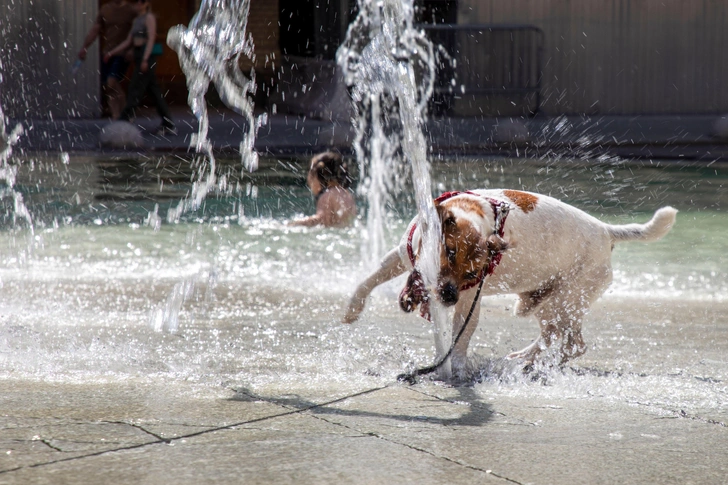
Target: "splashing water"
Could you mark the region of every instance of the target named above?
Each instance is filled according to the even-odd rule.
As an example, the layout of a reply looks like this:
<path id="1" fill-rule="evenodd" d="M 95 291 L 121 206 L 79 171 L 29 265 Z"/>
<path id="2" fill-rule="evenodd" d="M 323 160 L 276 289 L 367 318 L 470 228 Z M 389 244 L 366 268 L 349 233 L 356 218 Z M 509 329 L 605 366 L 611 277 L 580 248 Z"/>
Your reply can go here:
<path id="1" fill-rule="evenodd" d="M 412 22 L 414 10 L 412 1 L 387 0 L 383 1 L 359 0 L 359 15 L 349 28 L 344 42 L 337 53 L 337 61 L 351 90 L 357 113 L 354 123 L 356 134 L 354 145 L 361 176 L 360 191 L 368 201 L 366 254 L 364 260 L 378 260 L 385 252 L 383 227 L 386 208 L 391 194 L 401 190 L 407 178 L 407 172 L 411 169 L 418 211 L 425 224 L 431 225 L 432 199 L 430 189 L 429 163 L 426 158 L 426 147 L 422 130 L 427 114 L 427 103 L 433 91 L 435 70 L 433 46 L 423 33 L 413 28 Z M 416 76 L 421 77 L 421 83 L 417 82 Z"/>
<path id="2" fill-rule="evenodd" d="M 378 261 L 385 254 L 384 229 L 386 206 L 391 194 L 403 187 L 407 171 L 411 170 L 420 227 L 423 241 L 418 265 L 426 286 L 431 292 L 436 285 L 439 270 L 440 224 L 433 203 L 426 143 L 422 130 L 427 114 L 427 103 L 433 91 L 435 75 L 435 57 L 433 45 L 422 32 L 413 27 L 414 8 L 412 0 L 359 0 L 359 14 L 349 28 L 345 41 L 337 53 L 337 61 L 351 90 L 356 109 L 354 149 L 358 160 L 361 177 L 360 190 L 368 201 L 367 232 L 364 245 L 363 261 Z M 451 331 L 446 327 L 447 312 L 436 303 L 431 311 L 436 328 L 436 347 L 439 355 L 446 353 Z M 449 364 L 442 371 L 449 375 Z"/>
<path id="3" fill-rule="evenodd" d="M 177 52 L 181 67 L 186 76 L 189 93 L 188 102 L 199 123 L 198 133 L 191 139 L 191 145 L 209 160 L 209 164 L 200 163 L 199 180 L 194 183 L 191 196 L 168 213 L 168 221 L 176 221 L 185 212 L 199 208 L 206 196 L 218 186 L 215 174 L 216 163 L 207 134 L 209 127 L 207 107 L 205 96 L 211 82 L 215 85 L 217 91 L 225 104 L 244 116 L 247 122 L 247 132 L 240 144 L 241 161 L 247 170 L 254 171 L 258 166 L 258 156 L 254 149 L 255 137 L 260 126 L 266 123 L 265 115 L 255 118 L 253 114 L 253 104 L 247 96 L 254 93 L 256 87 L 254 69 L 247 78 L 240 70 L 239 62 L 243 54 L 254 61 L 252 37 L 247 33 L 247 25 L 250 0 L 203 0 L 198 11 L 187 28 L 180 25 L 169 30 L 167 44 Z"/>
<path id="4" fill-rule="evenodd" d="M 190 196 L 168 211 L 167 222 L 176 222 L 186 212 L 198 209 L 210 192 L 216 189 L 224 191 L 227 187 L 227 179 L 216 179 L 216 162 L 208 136 L 209 124 L 207 106 L 205 97 L 211 82 L 226 105 L 245 117 L 247 124 L 247 132 L 241 141 L 239 149 L 243 166 L 251 172 L 258 168 L 258 154 L 253 150 L 257 130 L 267 121 L 266 115 L 262 115 L 256 119 L 253 114 L 254 105 L 247 97 L 253 94 L 256 88 L 254 68 L 247 78 L 240 70 L 240 58 L 244 55 L 254 62 L 253 41 L 247 30 L 250 0 L 203 0 L 198 11 L 187 28 L 180 25 L 168 30 L 167 44 L 177 52 L 181 68 L 186 76 L 189 94 L 188 102 L 199 123 L 198 133 L 192 137 L 191 145 L 207 159 L 208 163 L 200 159 L 197 180 L 193 184 Z M 186 281 L 178 285 L 169 297 L 164 309 L 153 314 L 151 325 L 157 330 L 176 331 L 178 316 L 182 304 L 194 288 L 194 282 Z M 159 225 L 156 211 L 148 217 L 149 223 Z"/>
<path id="5" fill-rule="evenodd" d="M 30 234 L 33 235 L 33 223 L 31 214 L 24 203 L 22 194 L 14 189 L 18 169 L 18 165 L 12 165 L 8 163 L 14 147 L 23 132 L 23 127 L 18 123 L 9 134 L 6 131 L 7 121 L 0 105 L 0 181 L 5 182 L 5 187 L 0 190 L 0 198 L 7 196 L 13 197 L 13 223 L 17 223 L 17 218 L 20 217 L 25 220 L 30 230 Z M 0 72 L 3 66 L 0 62 Z"/>

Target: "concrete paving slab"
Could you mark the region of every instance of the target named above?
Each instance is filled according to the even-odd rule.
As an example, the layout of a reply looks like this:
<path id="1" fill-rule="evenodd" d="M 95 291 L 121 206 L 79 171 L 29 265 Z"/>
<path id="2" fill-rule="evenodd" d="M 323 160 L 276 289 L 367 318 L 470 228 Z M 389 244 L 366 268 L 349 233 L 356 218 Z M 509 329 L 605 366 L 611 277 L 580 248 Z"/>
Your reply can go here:
<path id="1" fill-rule="evenodd" d="M 728 452 L 725 427 L 661 413 L 654 409 L 627 404 L 606 406 L 600 401 L 537 399 L 505 399 L 501 396 L 486 408 L 477 397 L 472 411 L 467 410 L 468 399 L 462 389 L 446 390 L 426 384 L 410 390 L 438 399 L 407 398 L 407 389 L 393 389 L 351 399 L 336 406 L 345 409 L 340 413 L 327 413 L 324 419 L 345 427 L 428 452 L 467 466 L 488 469 L 494 474 L 521 483 L 689 483 L 697 477 L 704 483 L 719 483 L 728 470 L 728 464 L 719 463 L 718 455 Z M 415 414 L 421 412 L 428 418 L 414 419 L 412 425 L 392 426 L 385 416 L 400 416 L 403 405 Z M 431 406 L 421 408 L 421 402 L 431 402 Z M 456 406 L 466 409 L 457 414 Z M 482 419 L 472 419 L 480 413 Z"/>
<path id="2" fill-rule="evenodd" d="M 727 425 L 701 415 L 699 406 L 684 412 L 652 402 L 635 402 L 625 390 L 618 396 L 603 395 L 603 389 L 550 392 L 550 382 L 452 387 L 424 380 L 415 386 L 396 384 L 374 387 L 333 383 L 316 388 L 307 384 L 244 388 L 205 386 L 181 382 L 46 383 L 0 380 L 0 413 L 3 432 L 0 441 L 0 483 L 165 483 L 172 479 L 178 483 L 475 483 L 721 483 L 728 470 L 724 458 L 728 452 Z M 720 407 L 709 408 L 720 415 Z"/>
<path id="3" fill-rule="evenodd" d="M 285 431 L 233 430 L 216 434 L 218 441 L 197 444 L 194 439 L 168 445 L 162 444 L 139 449 L 112 453 L 49 465 L 41 476 L 36 470 L 26 469 L 13 473 L 12 483 L 77 483 L 81 480 L 86 483 L 227 483 L 267 484 L 272 483 L 354 483 L 358 484 L 397 483 L 503 483 L 483 472 L 466 468 L 452 462 L 424 455 L 420 452 L 369 436 L 351 437 L 328 434 L 299 435 Z M 4 478 L 0 474 L 0 484 Z"/>

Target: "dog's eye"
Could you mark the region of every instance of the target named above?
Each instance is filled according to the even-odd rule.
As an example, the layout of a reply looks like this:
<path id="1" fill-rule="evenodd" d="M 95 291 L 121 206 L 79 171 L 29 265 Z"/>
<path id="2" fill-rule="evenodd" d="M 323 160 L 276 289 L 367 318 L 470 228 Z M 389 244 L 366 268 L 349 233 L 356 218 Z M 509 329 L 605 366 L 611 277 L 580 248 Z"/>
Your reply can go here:
<path id="1" fill-rule="evenodd" d="M 454 264 L 456 257 L 456 252 L 454 249 L 450 248 L 446 248 L 446 253 L 448 260 L 451 264 Z"/>
<path id="2" fill-rule="evenodd" d="M 464 279 L 469 280 L 476 279 L 478 276 L 478 272 L 476 271 L 469 271 L 471 272 L 466 272 L 464 275 Z"/>

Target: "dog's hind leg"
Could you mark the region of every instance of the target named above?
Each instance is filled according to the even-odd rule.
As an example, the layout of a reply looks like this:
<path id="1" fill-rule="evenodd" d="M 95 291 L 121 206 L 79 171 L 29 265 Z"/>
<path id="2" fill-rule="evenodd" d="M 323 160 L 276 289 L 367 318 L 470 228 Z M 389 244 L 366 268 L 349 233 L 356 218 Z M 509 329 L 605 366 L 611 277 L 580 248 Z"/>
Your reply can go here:
<path id="1" fill-rule="evenodd" d="M 404 273 L 406 269 L 400 258 L 398 248 L 394 248 L 383 258 L 378 269 L 363 281 L 357 288 L 349 303 L 347 311 L 343 319 L 343 323 L 352 323 L 357 320 L 360 314 L 363 310 L 367 299 L 371 292 L 375 287 Z"/>
<path id="2" fill-rule="evenodd" d="M 527 292 L 519 293 L 518 296 L 519 297 L 515 307 L 515 315 L 520 317 L 531 316 L 540 305 L 551 296 L 557 286 L 559 279 L 554 276 L 544 283 L 536 290 Z"/>
<path id="3" fill-rule="evenodd" d="M 562 335 L 560 352 L 562 364 L 585 353 L 587 348 L 582 336 L 582 323 L 591 306 L 603 293 L 612 281 L 612 265 L 608 262 L 602 265 L 593 266 L 589 271 L 582 272 L 581 276 L 572 287 L 564 299 L 567 304 L 561 305 L 562 323 Z"/>
<path id="4" fill-rule="evenodd" d="M 564 362 L 584 353 L 586 349 L 581 333 L 581 320 L 586 312 L 584 308 L 569 304 L 565 304 L 560 298 L 556 297 L 543 302 L 535 312 L 540 328 L 540 335 L 535 341 L 525 348 L 517 352 L 513 352 L 506 357 L 510 359 L 523 359 L 525 366 L 533 363 L 541 352 L 545 351 L 558 341 L 562 342 L 560 361 Z"/>
<path id="5" fill-rule="evenodd" d="M 589 271 L 583 271 L 563 279 L 557 284 L 546 298 L 539 303 L 534 312 L 540 327 L 540 337 L 526 348 L 508 355 L 509 359 L 523 359 L 525 364 L 532 364 L 539 354 L 552 346 L 555 342 L 560 342 L 559 355 L 559 360 L 562 364 L 585 353 L 587 348 L 582 336 L 582 322 L 591 305 L 604 291 L 611 281 L 611 268 L 608 264 L 594 267 Z"/>

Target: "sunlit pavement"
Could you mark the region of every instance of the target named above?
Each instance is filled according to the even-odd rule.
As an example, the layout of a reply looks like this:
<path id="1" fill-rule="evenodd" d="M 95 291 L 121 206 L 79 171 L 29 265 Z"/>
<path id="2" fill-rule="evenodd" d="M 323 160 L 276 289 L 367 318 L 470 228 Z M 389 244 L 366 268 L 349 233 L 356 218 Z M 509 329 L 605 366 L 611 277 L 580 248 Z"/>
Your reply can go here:
<path id="1" fill-rule="evenodd" d="M 647 159 L 694 160 L 709 163 L 728 159 L 728 139 L 715 136 L 715 125 L 718 115 L 665 116 L 537 116 L 529 118 L 441 118 L 429 120 L 426 130 L 430 151 L 435 154 L 464 155 L 479 155 L 492 154 L 541 157 L 562 156 L 591 160 L 606 156 Z M 349 153 L 354 135 L 348 120 L 323 120 L 294 115 L 278 114 L 269 116 L 258 132 L 255 145 L 258 153 L 276 156 L 305 155 L 333 147 Z M 55 120 L 14 120 L 10 125 L 20 122 L 25 128 L 17 148 L 30 152 L 99 152 L 99 132 L 110 121 L 106 119 L 59 119 Z M 135 121 L 144 135 L 145 147 L 143 151 L 182 152 L 195 151 L 189 147 L 193 135 L 197 132 L 198 122 L 189 110 L 179 107 L 173 111 L 178 130 L 176 135 L 157 136 L 153 133 L 160 123 L 154 111 L 143 111 Z M 211 110 L 209 137 L 216 152 L 237 152 L 247 126 L 243 117 L 228 110 Z"/>
<path id="2" fill-rule="evenodd" d="M 646 405 L 624 403 L 606 408 L 599 401 L 501 398 L 484 402 L 471 388 L 449 388 L 431 384 L 356 390 L 342 396 L 263 396 L 229 389 L 197 390 L 179 385 L 22 383 L 0 381 L 2 392 L 0 483 L 209 483 L 505 483 L 723 483 L 728 469 L 724 459 L 728 450 L 725 426 L 678 413 L 669 416 Z"/>
<path id="3" fill-rule="evenodd" d="M 459 483 L 721 484 L 728 473 L 728 446 L 725 403 L 695 401 L 679 404 L 693 393 L 724 394 L 726 340 L 714 323 L 728 315 L 726 304 L 713 304 L 707 314 L 699 305 L 652 307 L 656 311 L 647 317 L 639 303 L 619 314 L 627 332 L 637 343 L 660 327 L 659 346 L 644 350 L 644 362 L 634 362 L 627 371 L 608 370 L 614 356 L 631 347 L 606 338 L 605 331 L 614 325 L 609 316 L 625 307 L 615 302 L 597 306 L 588 328 L 601 348 L 573 363 L 584 375 L 571 380 L 524 383 L 491 382 L 456 388 L 427 380 L 411 386 L 373 377 L 369 385 L 359 378 L 347 383 L 270 382 L 252 390 L 242 383 L 222 382 L 215 386 L 172 381 L 164 384 L 148 376 L 113 382 L 51 382 L 0 380 L 0 483 L 247 483 L 418 483 L 422 484 Z M 666 328 L 645 323 L 672 315 L 677 319 Z M 488 306 L 492 326 L 500 320 L 495 306 Z M 697 328 L 678 331 L 689 318 Z M 697 375 L 700 369 L 711 370 L 711 376 Z M 675 389 L 654 382 L 670 381 Z"/>

